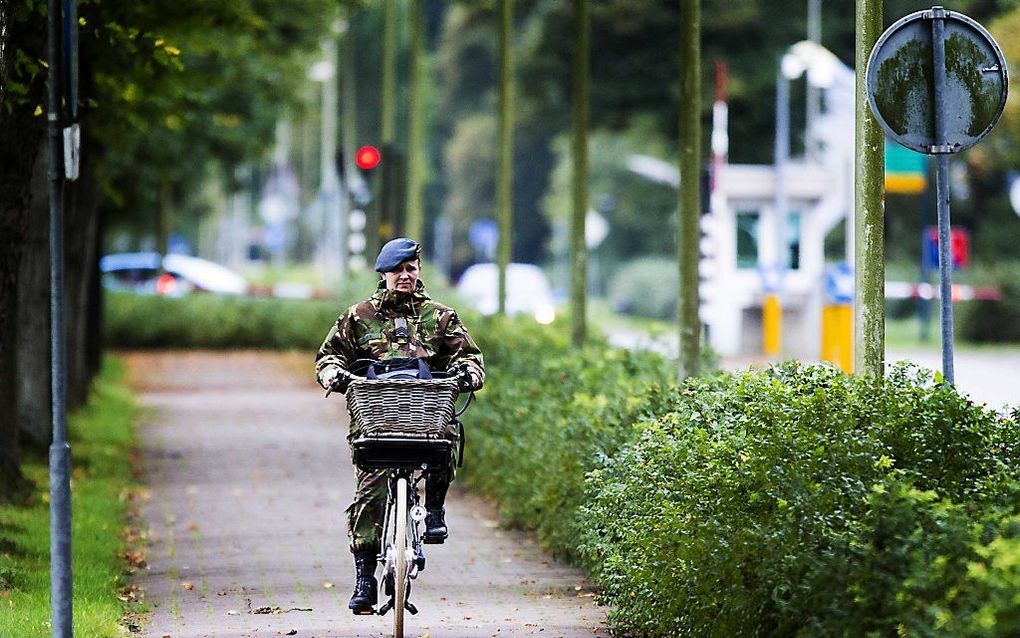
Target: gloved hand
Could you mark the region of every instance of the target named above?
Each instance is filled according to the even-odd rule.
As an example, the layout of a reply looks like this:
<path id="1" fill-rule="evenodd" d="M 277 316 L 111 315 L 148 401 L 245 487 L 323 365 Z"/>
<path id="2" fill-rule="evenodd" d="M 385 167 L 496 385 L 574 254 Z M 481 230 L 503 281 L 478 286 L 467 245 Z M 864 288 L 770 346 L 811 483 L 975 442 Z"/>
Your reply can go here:
<path id="1" fill-rule="evenodd" d="M 477 391 L 482 388 L 483 380 L 480 374 L 474 369 L 468 370 L 466 379 L 463 380 L 463 384 L 465 385 L 465 389 Z"/>
<path id="2" fill-rule="evenodd" d="M 324 377 L 324 384 L 326 388 L 333 392 L 345 393 L 351 379 L 349 373 L 341 368 L 337 367 L 328 372 Z"/>

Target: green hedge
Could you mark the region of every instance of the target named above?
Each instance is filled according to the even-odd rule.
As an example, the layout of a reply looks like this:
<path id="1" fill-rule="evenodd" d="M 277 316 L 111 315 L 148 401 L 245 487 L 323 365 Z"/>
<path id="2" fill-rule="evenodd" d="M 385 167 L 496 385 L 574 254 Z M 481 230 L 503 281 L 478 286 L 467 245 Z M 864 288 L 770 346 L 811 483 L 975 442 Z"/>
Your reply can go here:
<path id="1" fill-rule="evenodd" d="M 673 366 L 658 355 L 615 350 L 598 341 L 581 349 L 571 348 L 563 325 L 544 327 L 529 321 L 466 318 L 487 359 L 487 386 L 466 418 L 466 461 L 461 477 L 471 488 L 495 499 L 507 523 L 536 531 L 541 544 L 558 556 L 584 565 L 601 585 L 617 633 L 645 636 L 887 636 L 1015 636 L 1020 628 L 1020 414 L 1004 417 L 970 403 L 949 387 L 912 369 L 898 368 L 884 380 L 845 376 L 831 367 L 795 365 L 692 380 L 679 388 L 672 387 Z M 343 304 L 259 299 L 227 299 L 197 296 L 182 299 L 111 296 L 109 309 L 111 343 L 122 346 L 315 347 Z"/>
<path id="2" fill-rule="evenodd" d="M 105 298 L 104 335 L 108 346 L 118 348 L 304 348 L 313 350 L 319 346 L 332 324 L 349 303 L 321 300 L 303 300 L 194 294 L 178 298 L 117 293 L 107 293 Z"/>
<path id="3" fill-rule="evenodd" d="M 470 325 L 486 357 L 487 381 L 476 406 L 465 415 L 467 442 L 462 477 L 472 488 L 494 498 L 506 523 L 536 530 L 541 544 L 561 558 L 577 559 L 578 511 L 584 497 L 584 475 L 632 437 L 632 424 L 648 416 L 664 412 L 667 398 L 662 383 L 672 375 L 672 366 L 658 355 L 615 350 L 598 341 L 578 351 L 570 347 L 565 326 L 542 327 L 529 320 L 503 321 L 492 319 Z"/>
<path id="4" fill-rule="evenodd" d="M 646 636 L 848 636 L 877 635 L 1014 636 L 1020 633 L 1020 440 L 1017 417 L 1005 418 L 961 398 L 953 389 L 911 369 L 899 368 L 883 380 L 846 376 L 829 367 L 788 364 L 780 368 L 691 381 L 676 393 L 677 405 L 667 415 L 640 423 L 637 437 L 588 477 L 588 497 L 581 513 L 582 550 L 603 588 L 615 625 L 625 633 Z"/>
<path id="5" fill-rule="evenodd" d="M 623 264 L 616 272 L 609 284 L 609 297 L 614 309 L 625 314 L 656 319 L 669 320 L 676 317 L 678 281 L 678 273 L 675 259 L 667 257 L 643 257 Z"/>
<path id="6" fill-rule="evenodd" d="M 958 335 L 968 341 L 980 343 L 1020 343 L 1020 263 L 1004 262 L 978 271 L 970 276 L 974 282 L 998 286 L 1002 298 L 997 301 L 973 301 L 959 305 Z"/>

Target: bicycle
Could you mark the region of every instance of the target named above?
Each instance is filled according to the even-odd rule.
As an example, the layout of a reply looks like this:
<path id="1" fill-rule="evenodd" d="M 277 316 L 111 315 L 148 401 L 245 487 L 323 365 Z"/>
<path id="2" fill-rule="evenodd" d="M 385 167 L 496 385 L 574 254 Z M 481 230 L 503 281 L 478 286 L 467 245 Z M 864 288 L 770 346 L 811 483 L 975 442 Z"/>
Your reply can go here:
<path id="1" fill-rule="evenodd" d="M 384 470 L 388 472 L 386 503 L 381 550 L 377 560 L 383 567 L 382 588 L 388 600 L 371 613 L 382 615 L 393 611 L 393 638 L 402 638 L 405 611 L 415 615 L 419 611 L 409 600 L 411 584 L 425 568 L 423 526 L 427 513 L 418 490 L 431 468 L 443 468 L 451 462 L 455 443 L 463 450 L 463 427 L 458 418 L 466 411 L 474 396 L 474 391 L 468 388 L 466 368 L 433 374 L 431 379 L 414 378 L 411 372 L 372 379 L 351 375 L 346 394 L 352 423 L 358 425 L 359 435 L 350 442 L 355 465 L 364 470 Z M 467 401 L 457 410 L 455 402 L 462 389 L 470 390 Z M 456 427 L 456 440 L 449 438 L 451 424 Z"/>

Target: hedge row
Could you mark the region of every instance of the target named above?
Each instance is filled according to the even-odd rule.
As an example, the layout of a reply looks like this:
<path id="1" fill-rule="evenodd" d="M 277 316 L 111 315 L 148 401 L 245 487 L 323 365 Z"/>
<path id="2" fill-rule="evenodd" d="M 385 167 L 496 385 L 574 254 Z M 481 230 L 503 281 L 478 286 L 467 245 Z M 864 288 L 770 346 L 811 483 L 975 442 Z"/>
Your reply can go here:
<path id="1" fill-rule="evenodd" d="M 885 380 L 846 376 L 831 367 L 796 365 L 692 380 L 679 388 L 667 386 L 671 367 L 652 355 L 616 351 L 597 344 L 573 352 L 560 331 L 509 323 L 490 323 L 475 330 L 486 352 L 489 381 L 477 408 L 469 414 L 465 477 L 471 487 L 496 499 L 507 523 L 537 530 L 542 546 L 587 568 L 601 586 L 615 629 L 623 636 L 854 636 L 1020 636 L 1020 415 L 1004 417 L 963 399 L 952 388 L 913 368 L 897 368 Z"/>
<path id="2" fill-rule="evenodd" d="M 582 349 L 571 348 L 562 326 L 542 327 L 529 321 L 467 320 L 487 357 L 487 386 L 468 415 L 466 460 L 462 480 L 497 501 L 507 523 L 535 530 L 543 547 L 588 569 L 600 585 L 618 633 L 639 636 L 887 636 L 1020 636 L 1020 413 L 1002 417 L 959 396 L 952 388 L 915 369 L 897 368 L 884 379 L 845 376 L 831 367 L 796 365 L 708 377 L 672 387 L 672 365 L 654 354 L 619 351 L 597 342 Z M 122 320 L 121 344 L 314 347 L 336 313 L 336 305 L 262 300 L 159 300 L 128 300 L 138 314 Z M 168 315 L 190 307 L 187 322 Z"/>
<path id="3" fill-rule="evenodd" d="M 269 349 L 304 348 L 312 350 L 317 348 L 337 317 L 349 304 L 323 300 L 301 300 L 255 297 L 236 297 L 196 294 L 178 298 L 117 293 L 106 293 L 104 335 L 108 346 L 116 348 L 260 348 Z"/>
<path id="4" fill-rule="evenodd" d="M 598 341 L 580 350 L 572 349 L 563 326 L 543 327 L 527 320 L 503 321 L 492 319 L 470 326 L 486 356 L 487 384 L 476 406 L 466 414 L 466 460 L 462 477 L 472 488 L 494 498 L 506 523 L 535 530 L 543 546 L 559 557 L 577 561 L 578 516 L 584 496 L 584 475 L 615 453 L 622 444 L 632 438 L 632 424 L 665 410 L 664 381 L 670 378 L 672 366 L 658 355 L 612 349 Z"/>
<path id="5" fill-rule="evenodd" d="M 1020 438 L 1016 413 L 1009 419 L 972 404 L 950 388 L 911 368 L 898 368 L 885 379 L 846 376 L 829 367 L 788 364 L 780 368 L 692 381 L 673 394 L 678 403 L 668 414 L 641 422 L 635 438 L 588 478 L 581 549 L 603 587 L 617 627 L 641 636 L 825 636 L 874 635 L 1015 636 L 1020 634 Z"/>

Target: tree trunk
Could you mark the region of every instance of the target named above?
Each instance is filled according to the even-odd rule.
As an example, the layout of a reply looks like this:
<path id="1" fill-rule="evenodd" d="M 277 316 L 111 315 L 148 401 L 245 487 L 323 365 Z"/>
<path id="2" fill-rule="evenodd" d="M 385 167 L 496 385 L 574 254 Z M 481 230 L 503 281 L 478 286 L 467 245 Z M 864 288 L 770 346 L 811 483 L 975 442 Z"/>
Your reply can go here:
<path id="1" fill-rule="evenodd" d="M 578 347 L 587 341 L 587 250 L 585 242 L 585 221 L 588 205 L 588 138 L 590 55 L 590 9 L 586 0 L 574 0 L 575 32 L 572 97 L 573 105 L 572 145 L 573 177 L 573 205 L 570 232 L 571 289 L 570 297 L 571 305 L 572 343 Z"/>
<path id="2" fill-rule="evenodd" d="M 499 158 L 497 187 L 499 218 L 499 234 L 497 255 L 498 267 L 498 314 L 506 315 L 507 281 L 507 269 L 512 259 L 512 230 L 513 208 L 512 196 L 513 182 L 513 142 L 514 62 L 512 46 L 513 42 L 513 0 L 501 0 L 499 5 L 500 13 L 499 57 L 500 71 L 499 98 Z"/>
<path id="3" fill-rule="evenodd" d="M 90 285 L 98 265 L 95 252 L 98 227 L 98 189 L 95 172 L 97 163 L 94 145 L 87 145 L 87 151 L 93 151 L 83 156 L 79 180 L 69 185 L 66 197 L 66 229 L 65 258 L 67 354 L 68 377 L 67 398 L 69 409 L 83 405 L 87 397 L 91 379 L 87 359 L 89 335 L 87 319 L 92 295 L 99 293 Z"/>
<path id="4" fill-rule="evenodd" d="M 20 51 L 31 59 L 45 59 L 46 31 L 43 21 L 36 20 L 24 23 L 12 22 L 5 25 L 0 68 L 10 82 L 19 82 L 27 87 L 27 94 L 15 103 L 8 94 L 0 94 L 0 215 L 0 334 L 0 499 L 10 498 L 18 494 L 26 484 L 19 467 L 20 456 L 17 405 L 17 368 L 16 364 L 18 281 L 21 256 L 29 221 L 30 182 L 33 171 L 37 166 L 45 166 L 44 156 L 40 151 L 45 139 L 45 118 L 33 115 L 34 105 L 43 103 L 46 93 L 45 76 L 23 77 L 10 64 L 14 51 Z"/>
<path id="5" fill-rule="evenodd" d="M 682 2 L 680 44 L 680 82 L 681 104 L 679 116 L 679 152 L 680 184 L 678 192 L 678 235 L 677 239 L 679 288 L 678 293 L 679 350 L 678 377 L 680 381 L 699 374 L 701 327 L 699 312 L 698 273 L 701 201 L 700 197 L 701 137 L 701 19 L 700 0 Z"/>
<path id="6" fill-rule="evenodd" d="M 52 435 L 51 411 L 50 302 L 49 216 L 47 190 L 48 184 L 45 161 L 45 148 L 40 148 L 30 182 L 30 204 L 27 225 L 17 280 L 17 314 L 15 352 L 17 379 L 17 411 L 19 426 L 23 439 L 44 452 L 51 443 Z"/>

